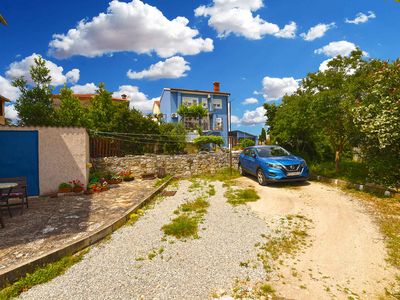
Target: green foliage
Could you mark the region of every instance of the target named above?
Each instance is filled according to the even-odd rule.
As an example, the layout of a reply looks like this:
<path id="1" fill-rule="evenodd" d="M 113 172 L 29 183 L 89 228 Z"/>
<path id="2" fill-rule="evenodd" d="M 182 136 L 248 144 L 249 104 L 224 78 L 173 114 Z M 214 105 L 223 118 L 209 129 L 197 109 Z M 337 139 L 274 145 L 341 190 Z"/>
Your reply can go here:
<path id="1" fill-rule="evenodd" d="M 35 65 L 31 66 L 30 71 L 30 75 L 33 82 L 33 86 L 27 84 L 27 79 L 22 77 L 14 80 L 12 84 L 19 89 L 20 95 L 16 102 L 15 107 L 19 116 L 21 125 L 30 126 L 50 126 L 56 124 L 55 114 L 52 99 L 52 92 L 50 71 L 45 65 L 45 61 L 39 56 L 34 59 Z"/>
<path id="2" fill-rule="evenodd" d="M 108 92 L 105 88 L 104 83 L 100 83 L 96 94 L 92 100 L 88 111 L 89 123 L 90 128 L 95 129 L 99 131 L 111 131 L 115 124 L 113 123 L 115 114 L 117 110 L 116 106 L 113 105 L 112 98 L 112 93 Z"/>
<path id="3" fill-rule="evenodd" d="M 248 188 L 244 189 L 232 190 L 230 187 L 224 196 L 227 198 L 227 202 L 234 206 L 240 205 L 249 202 L 254 202 L 261 198 L 257 195 L 257 192 L 252 188 Z"/>
<path id="4" fill-rule="evenodd" d="M 208 110 L 202 106 L 200 105 L 188 106 L 182 105 L 178 108 L 177 112 L 180 116 L 185 117 L 202 118 L 208 115 Z"/>
<path id="5" fill-rule="evenodd" d="M 28 290 L 34 286 L 45 283 L 60 275 L 64 274 L 66 270 L 75 264 L 82 260 L 83 256 L 87 253 L 87 251 L 83 251 L 78 254 L 70 256 L 67 256 L 53 263 L 48 264 L 41 268 L 37 268 L 32 274 L 28 274 L 23 278 L 11 285 L 5 288 L 0 291 L 0 300 L 6 300 L 14 298 L 21 294 L 23 292 Z"/>
<path id="6" fill-rule="evenodd" d="M 56 110 L 57 121 L 60 126 L 72 126 L 85 127 L 87 120 L 87 111 L 81 104 L 78 98 L 75 97 L 72 90 L 66 86 L 60 89 L 60 101 L 61 101 L 59 109 Z"/>
<path id="7" fill-rule="evenodd" d="M 198 231 L 198 222 L 199 222 L 198 218 L 194 217 L 189 217 L 188 215 L 184 214 L 175 218 L 168 224 L 163 226 L 162 229 L 163 230 L 165 234 L 174 236 L 175 237 L 179 239 L 194 236 L 196 236 Z"/>
<path id="8" fill-rule="evenodd" d="M 72 185 L 68 183 L 63 182 L 65 183 L 60 183 L 59 185 L 59 189 L 68 188 L 72 188 Z"/>
<path id="9" fill-rule="evenodd" d="M 179 123 L 164 123 L 159 126 L 161 144 L 162 146 L 162 152 L 166 154 L 178 154 L 183 153 L 186 145 L 186 136 L 187 132 L 183 124 Z"/>
<path id="10" fill-rule="evenodd" d="M 161 186 L 162 185 L 166 182 L 170 180 L 173 176 L 172 175 L 168 175 L 163 178 L 158 179 L 155 183 L 154 186 L 157 187 Z"/>
<path id="11" fill-rule="evenodd" d="M 209 204 L 203 197 L 199 197 L 195 200 L 190 202 L 183 203 L 185 204 L 180 205 L 179 209 L 183 212 L 195 212 L 204 213 L 206 208 L 210 207 L 209 206 Z"/>
<path id="12" fill-rule="evenodd" d="M 266 143 L 267 139 L 266 131 L 264 127 L 261 130 L 261 134 L 259 136 L 259 142 L 264 143 Z M 267 112 L 268 114 L 268 111 Z"/>
<path id="13" fill-rule="evenodd" d="M 247 147 L 254 146 L 255 144 L 255 142 L 253 140 L 249 139 L 241 139 L 239 142 L 239 144 L 242 149 Z"/>
<path id="14" fill-rule="evenodd" d="M 355 122 L 361 133 L 361 140 L 360 147 L 368 167 L 370 175 L 375 178 L 376 182 L 394 186 L 396 185 L 400 186 L 400 104 L 399 106 L 400 92 L 399 86 L 400 80 L 400 58 L 391 63 L 385 61 L 373 60 L 362 69 L 365 75 L 364 81 L 367 83 L 353 110 L 355 115 Z"/>
<path id="15" fill-rule="evenodd" d="M 368 168 L 364 163 L 347 160 L 343 160 L 341 163 L 341 168 L 339 172 L 335 172 L 335 166 L 333 161 L 329 161 L 316 163 L 310 163 L 309 167 L 312 173 L 316 175 L 321 175 L 327 177 L 336 178 L 355 183 L 359 183 L 362 184 L 368 182 Z"/>
<path id="16" fill-rule="evenodd" d="M 202 136 L 198 137 L 193 140 L 193 143 L 197 145 L 199 148 L 208 144 L 213 144 L 219 146 L 223 145 L 224 143 L 224 141 L 222 137 L 220 136 L 215 136 L 209 135 L 211 136 Z"/>

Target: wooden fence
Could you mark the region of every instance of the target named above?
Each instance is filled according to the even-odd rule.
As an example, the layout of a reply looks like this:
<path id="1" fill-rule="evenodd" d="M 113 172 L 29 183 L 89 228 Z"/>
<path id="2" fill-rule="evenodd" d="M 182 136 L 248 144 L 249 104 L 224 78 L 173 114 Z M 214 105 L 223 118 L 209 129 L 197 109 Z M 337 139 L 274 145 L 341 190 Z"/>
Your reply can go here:
<path id="1" fill-rule="evenodd" d="M 122 155 L 121 146 L 121 141 L 116 139 L 100 137 L 90 137 L 90 157 L 93 158 L 100 158 L 105 157 L 120 156 Z"/>

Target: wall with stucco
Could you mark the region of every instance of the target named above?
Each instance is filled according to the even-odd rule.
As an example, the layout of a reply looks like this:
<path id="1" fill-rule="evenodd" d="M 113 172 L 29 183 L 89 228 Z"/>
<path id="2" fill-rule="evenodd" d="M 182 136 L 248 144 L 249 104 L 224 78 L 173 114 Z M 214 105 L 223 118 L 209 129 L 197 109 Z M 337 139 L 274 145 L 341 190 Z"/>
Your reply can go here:
<path id="1" fill-rule="evenodd" d="M 79 180 L 86 185 L 88 181 L 89 175 L 88 163 L 90 162 L 89 151 L 89 138 L 86 129 L 82 128 L 46 127 L 29 127 L 1 126 L 0 130 L 4 130 L 13 131 L 13 130 L 38 131 L 39 159 L 39 179 L 40 195 L 46 195 L 56 193 L 58 189 L 58 185 L 62 182 L 67 182 L 73 180 Z"/>

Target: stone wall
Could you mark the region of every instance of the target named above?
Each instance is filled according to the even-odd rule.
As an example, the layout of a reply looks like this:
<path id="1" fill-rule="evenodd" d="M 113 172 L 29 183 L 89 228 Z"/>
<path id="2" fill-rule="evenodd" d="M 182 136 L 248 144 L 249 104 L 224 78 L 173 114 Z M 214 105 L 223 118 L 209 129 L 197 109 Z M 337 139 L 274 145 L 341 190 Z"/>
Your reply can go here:
<path id="1" fill-rule="evenodd" d="M 143 155 L 119 157 L 110 157 L 98 159 L 92 159 L 93 167 L 98 170 L 117 172 L 121 170 L 131 170 L 134 176 L 138 177 L 144 175 L 157 173 L 159 168 L 164 168 L 167 174 L 171 174 L 182 177 L 207 173 L 214 173 L 219 170 L 229 167 L 229 153 L 206 153 L 202 154 L 172 155 Z M 237 168 L 239 154 L 237 153 L 232 154 L 233 160 L 233 167 Z"/>

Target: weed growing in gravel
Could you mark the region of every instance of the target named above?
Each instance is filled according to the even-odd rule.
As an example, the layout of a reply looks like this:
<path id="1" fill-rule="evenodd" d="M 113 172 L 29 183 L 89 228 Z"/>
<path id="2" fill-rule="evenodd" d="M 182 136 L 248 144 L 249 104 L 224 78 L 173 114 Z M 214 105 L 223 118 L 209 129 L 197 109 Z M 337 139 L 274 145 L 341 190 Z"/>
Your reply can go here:
<path id="1" fill-rule="evenodd" d="M 223 182 L 227 185 L 234 185 L 233 180 L 239 178 L 240 176 L 239 171 L 234 168 L 233 167 L 232 174 L 231 173 L 229 168 L 225 168 L 225 169 L 218 170 L 215 174 L 204 174 L 192 177 L 194 178 L 198 178 L 203 179 L 209 181 L 219 181 Z"/>
<path id="2" fill-rule="evenodd" d="M 208 192 L 209 196 L 214 196 L 216 193 L 215 186 L 211 184 L 209 186 Z"/>
<path id="3" fill-rule="evenodd" d="M 168 224 L 163 226 L 162 229 L 163 230 L 165 234 L 174 236 L 178 239 L 189 237 L 196 237 L 198 232 L 198 230 L 199 218 L 195 217 L 191 217 L 186 214 L 183 214 L 175 218 Z"/>
<path id="4" fill-rule="evenodd" d="M 192 192 L 198 189 L 201 189 L 203 187 L 202 183 L 198 180 L 193 178 L 189 180 L 193 183 L 189 186 L 189 191 Z"/>
<path id="5" fill-rule="evenodd" d="M 236 280 L 235 284 L 232 290 L 232 297 L 235 299 L 275 299 L 275 291 L 272 286 L 268 283 L 264 282 L 259 282 L 252 286 L 249 278 L 244 280 Z"/>
<path id="6" fill-rule="evenodd" d="M 60 275 L 64 274 L 67 270 L 75 264 L 82 260 L 83 256 L 90 250 L 87 249 L 77 254 L 63 257 L 63 258 L 53 263 L 50 263 L 43 267 L 37 269 L 31 274 L 27 274 L 27 276 L 23 278 L 9 286 L 5 287 L 4 289 L 0 290 L 0 300 L 6 300 L 14 298 L 21 294 L 23 292 L 28 290 L 34 286 L 45 283 Z"/>
<path id="7" fill-rule="evenodd" d="M 201 214 L 205 213 L 207 208 L 209 207 L 209 203 L 206 201 L 204 197 L 198 197 L 197 199 L 193 201 L 187 202 L 181 205 L 179 205 L 181 206 L 177 209 L 183 212 L 192 212 L 201 213 Z"/>
<path id="8" fill-rule="evenodd" d="M 227 199 L 227 202 L 234 206 L 240 205 L 249 202 L 254 202 L 258 200 L 260 198 L 254 189 L 252 188 L 241 189 L 235 190 L 228 188 L 224 195 Z"/>

